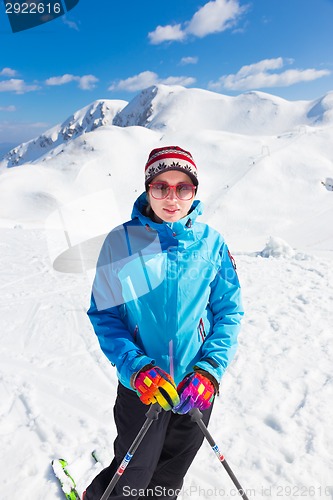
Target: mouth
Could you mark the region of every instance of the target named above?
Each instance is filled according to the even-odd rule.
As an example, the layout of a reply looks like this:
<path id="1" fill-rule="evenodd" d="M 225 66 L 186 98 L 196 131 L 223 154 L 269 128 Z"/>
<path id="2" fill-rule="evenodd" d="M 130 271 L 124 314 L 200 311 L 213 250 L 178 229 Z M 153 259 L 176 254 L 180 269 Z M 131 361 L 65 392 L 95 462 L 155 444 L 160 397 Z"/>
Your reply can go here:
<path id="1" fill-rule="evenodd" d="M 164 211 L 170 215 L 173 215 L 177 213 L 178 211 L 179 213 L 179 209 L 173 209 L 163 208 Z"/>

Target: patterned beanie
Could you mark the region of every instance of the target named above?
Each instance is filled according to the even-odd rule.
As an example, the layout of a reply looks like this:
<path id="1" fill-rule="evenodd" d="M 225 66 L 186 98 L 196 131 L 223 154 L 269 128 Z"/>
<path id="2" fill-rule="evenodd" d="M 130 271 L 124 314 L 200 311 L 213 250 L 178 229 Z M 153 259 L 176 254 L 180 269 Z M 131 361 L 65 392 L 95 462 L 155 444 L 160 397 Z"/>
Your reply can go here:
<path id="1" fill-rule="evenodd" d="M 146 189 L 155 177 L 166 171 L 173 170 L 181 171 L 187 174 L 191 179 L 194 185 L 198 187 L 197 168 L 191 154 L 177 146 L 165 146 L 165 147 L 154 149 L 149 155 L 145 168 L 145 183 Z"/>

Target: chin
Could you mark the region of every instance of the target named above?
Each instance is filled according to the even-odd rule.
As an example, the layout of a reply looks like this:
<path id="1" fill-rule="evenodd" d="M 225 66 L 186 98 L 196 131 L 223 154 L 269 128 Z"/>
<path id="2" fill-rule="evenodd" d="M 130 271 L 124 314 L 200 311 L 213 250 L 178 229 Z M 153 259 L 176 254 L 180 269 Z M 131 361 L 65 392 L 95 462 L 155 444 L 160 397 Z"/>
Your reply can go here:
<path id="1" fill-rule="evenodd" d="M 166 222 L 175 222 L 179 221 L 182 217 L 178 215 L 176 215 L 173 216 L 164 217 L 163 221 L 164 220 Z"/>

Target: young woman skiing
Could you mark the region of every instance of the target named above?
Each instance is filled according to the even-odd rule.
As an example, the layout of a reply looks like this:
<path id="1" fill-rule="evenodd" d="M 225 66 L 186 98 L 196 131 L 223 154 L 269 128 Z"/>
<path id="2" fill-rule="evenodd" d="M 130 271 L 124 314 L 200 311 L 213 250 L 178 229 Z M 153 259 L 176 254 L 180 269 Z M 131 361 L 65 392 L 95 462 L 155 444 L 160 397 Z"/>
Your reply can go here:
<path id="1" fill-rule="evenodd" d="M 201 202 L 195 200 L 198 184 L 197 168 L 191 154 L 176 146 L 167 146 L 151 151 L 145 169 L 145 191 L 135 202 L 131 220 L 111 231 L 104 242 L 98 261 L 88 314 L 103 351 L 112 364 L 116 366 L 119 383 L 114 413 L 117 435 L 114 445 L 114 458 L 111 464 L 96 477 L 85 492 L 84 500 L 99 500 L 103 494 L 146 418 L 147 405 L 158 402 L 164 410 L 153 423 L 111 495 L 111 499 L 146 497 L 173 500 L 177 498 L 182 486 L 184 477 L 203 441 L 201 430 L 187 413 L 195 407 L 203 411 L 203 421 L 208 424 L 215 395 L 218 391 L 220 379 L 235 354 L 242 311 L 239 282 L 227 247 L 222 236 L 208 225 L 198 222 L 197 218 L 202 212 Z"/>

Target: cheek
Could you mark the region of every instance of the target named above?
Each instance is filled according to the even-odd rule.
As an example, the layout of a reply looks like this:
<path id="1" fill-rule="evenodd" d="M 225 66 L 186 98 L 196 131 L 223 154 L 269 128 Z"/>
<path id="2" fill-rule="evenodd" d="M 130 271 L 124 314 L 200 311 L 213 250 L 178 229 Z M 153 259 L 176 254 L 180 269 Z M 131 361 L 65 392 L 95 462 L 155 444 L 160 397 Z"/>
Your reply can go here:
<path id="1" fill-rule="evenodd" d="M 192 205 L 193 201 L 193 198 L 192 200 L 184 202 L 183 201 L 182 208 L 184 213 L 187 214 L 189 211 Z"/>

